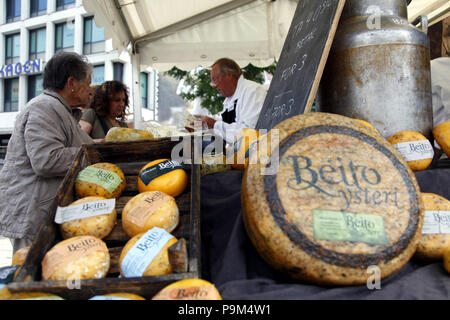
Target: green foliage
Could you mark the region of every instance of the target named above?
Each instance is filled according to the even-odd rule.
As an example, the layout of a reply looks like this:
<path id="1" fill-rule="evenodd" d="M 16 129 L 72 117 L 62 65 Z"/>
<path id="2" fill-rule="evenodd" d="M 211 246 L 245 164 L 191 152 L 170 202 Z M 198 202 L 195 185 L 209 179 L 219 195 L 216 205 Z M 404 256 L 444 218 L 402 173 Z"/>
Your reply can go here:
<path id="1" fill-rule="evenodd" d="M 185 101 L 191 101 L 198 97 L 202 100 L 201 105 L 213 114 L 219 113 L 222 109 L 222 104 L 224 99 L 215 88 L 210 86 L 210 69 L 200 68 L 190 71 L 184 71 L 174 67 L 172 69 L 166 72 L 166 74 L 180 80 L 184 80 L 184 85 L 188 88 L 185 92 L 181 92 L 180 95 Z M 242 69 L 245 78 L 259 83 L 264 83 L 264 71 L 274 74 L 276 66 L 276 62 L 266 68 L 260 68 L 256 67 L 251 64 Z"/>

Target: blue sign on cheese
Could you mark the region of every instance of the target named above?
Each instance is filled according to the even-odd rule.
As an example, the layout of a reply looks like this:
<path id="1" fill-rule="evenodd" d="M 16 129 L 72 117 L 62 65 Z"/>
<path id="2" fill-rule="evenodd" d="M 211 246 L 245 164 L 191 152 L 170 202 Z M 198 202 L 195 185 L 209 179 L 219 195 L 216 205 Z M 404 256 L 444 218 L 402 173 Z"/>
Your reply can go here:
<path id="1" fill-rule="evenodd" d="M 60 224 L 70 221 L 111 213 L 115 208 L 115 199 L 106 199 L 104 200 L 99 200 L 95 201 L 87 202 L 80 204 L 63 207 L 58 207 L 56 211 L 55 218 L 55 223 Z"/>
<path id="2" fill-rule="evenodd" d="M 121 272 L 126 277 L 137 277 L 142 276 L 146 269 L 166 244 L 173 236 L 162 228 L 154 227 L 148 231 L 141 237 L 127 253 L 124 258 L 121 265 Z"/>

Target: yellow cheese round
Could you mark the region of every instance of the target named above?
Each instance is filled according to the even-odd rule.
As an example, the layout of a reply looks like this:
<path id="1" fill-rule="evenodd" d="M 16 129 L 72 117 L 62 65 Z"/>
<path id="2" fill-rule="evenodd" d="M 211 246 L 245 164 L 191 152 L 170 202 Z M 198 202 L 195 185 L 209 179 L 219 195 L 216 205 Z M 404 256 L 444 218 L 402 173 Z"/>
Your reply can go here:
<path id="1" fill-rule="evenodd" d="M 377 132 L 379 131 L 372 125 L 372 124 L 367 121 L 360 119 L 354 119 L 356 120 L 361 124 L 368 127 L 373 130 Z"/>
<path id="2" fill-rule="evenodd" d="M 75 191 L 79 198 L 90 196 L 100 196 L 108 199 L 117 198 L 122 194 L 126 186 L 126 182 L 124 174 L 120 168 L 116 165 L 111 163 L 102 162 L 93 164 L 83 169 L 78 175 L 74 185 Z"/>
<path id="3" fill-rule="evenodd" d="M 235 140 L 232 146 L 232 150 L 227 150 L 228 163 L 231 163 L 231 168 L 238 170 L 244 170 L 248 165 L 250 155 L 254 150 L 257 145 L 257 141 L 261 133 L 257 130 L 249 128 L 245 128 L 240 131 Z"/>
<path id="4" fill-rule="evenodd" d="M 431 148 L 431 153 L 433 149 L 431 144 L 427 138 L 419 132 L 407 130 L 405 130 L 396 133 L 390 137 L 389 137 L 388 141 L 394 146 L 400 143 L 420 141 L 423 141 L 422 147 L 427 148 L 428 152 Z M 413 171 L 421 171 L 426 169 L 431 163 L 433 159 L 432 157 L 418 160 L 407 161 L 408 164 Z"/>
<path id="5" fill-rule="evenodd" d="M 57 295 L 51 294 L 53 293 L 33 292 L 24 292 L 22 293 L 10 293 L 8 297 L 5 299 L 12 300 L 64 300 L 63 298 Z"/>
<path id="6" fill-rule="evenodd" d="M 138 189 L 140 193 L 147 191 L 160 191 L 165 193 L 173 197 L 177 197 L 179 195 L 184 191 L 186 187 L 188 182 L 188 178 L 186 172 L 182 169 L 178 169 L 172 170 L 159 176 L 155 178 L 147 178 L 148 176 L 146 172 L 151 168 L 154 172 L 158 172 L 162 169 L 163 163 L 169 164 L 163 167 L 169 169 L 173 165 L 178 165 L 173 161 L 169 161 L 169 159 L 159 159 L 150 162 L 147 164 L 140 170 L 138 178 Z"/>
<path id="7" fill-rule="evenodd" d="M 183 279 L 175 282 L 165 287 L 152 298 L 152 300 L 222 300 L 220 293 L 214 285 L 208 281 L 201 279 Z"/>
<path id="8" fill-rule="evenodd" d="M 118 293 L 113 293 L 105 294 L 98 296 L 96 296 L 88 300 L 108 300 L 109 297 L 113 298 L 118 298 L 121 300 L 146 300 L 145 298 L 139 295 L 133 293 L 123 292 L 116 292 Z"/>
<path id="9" fill-rule="evenodd" d="M 379 134 L 370 128 L 356 124 L 355 120 L 336 114 L 315 112 L 295 116 L 282 122 L 271 130 L 271 137 L 278 136 L 279 141 L 272 140 L 270 150 L 264 150 L 269 143 L 260 143 L 260 154 L 268 154 L 267 160 L 252 165 L 252 158 L 244 174 L 242 186 L 242 212 L 244 224 L 248 235 L 259 254 L 269 265 L 295 280 L 316 283 L 322 285 L 349 285 L 366 284 L 369 276 L 368 267 L 375 266 L 380 272 L 381 279 L 394 273 L 407 263 L 414 253 L 417 247 L 423 222 L 423 205 L 417 180 L 406 162 L 393 147 Z"/>
<path id="10" fill-rule="evenodd" d="M 450 246 L 450 233 L 436 233 L 430 234 L 426 234 L 422 234 L 420 241 L 415 254 L 415 257 L 425 260 L 441 260 L 443 257 L 443 253 L 446 248 Z M 435 214 L 438 214 L 438 211 L 450 211 L 450 201 L 439 195 L 431 193 L 422 193 L 422 197 L 424 204 L 426 218 L 431 219 L 431 221 L 424 220 L 424 230 L 427 226 L 427 223 L 440 223 L 435 219 L 442 219 L 442 214 L 435 218 Z M 427 211 L 435 211 L 434 214 L 427 215 Z M 448 219 L 446 216 L 444 219 Z"/>
<path id="11" fill-rule="evenodd" d="M 65 280 L 88 279 L 98 279 L 106 277 L 110 266 L 110 257 L 108 249 L 105 243 L 101 240 L 92 236 L 78 236 L 59 242 L 46 253 L 42 262 L 42 276 L 43 280 Z"/>
<path id="12" fill-rule="evenodd" d="M 145 269 L 142 276 L 152 276 L 168 274 L 172 273 L 172 268 L 169 261 L 168 248 L 178 240 L 174 237 L 167 241 L 167 243 L 163 247 L 156 255 L 149 265 Z M 129 251 L 136 243 L 145 233 L 142 233 L 135 236 L 128 241 L 123 248 L 119 259 L 119 263 L 121 267 L 121 275 L 124 276 L 122 263 L 125 257 Z"/>
<path id="13" fill-rule="evenodd" d="M 32 246 L 26 246 L 16 251 L 13 256 L 12 259 L 11 265 L 21 265 L 24 263 L 29 251 L 31 247 Z"/>
<path id="14" fill-rule="evenodd" d="M 444 251 L 443 258 L 443 262 L 445 270 L 449 273 L 450 273 L 450 247 L 447 247 Z"/>
<path id="15" fill-rule="evenodd" d="M 113 229 L 115 225 L 116 221 L 117 214 L 115 208 L 112 211 L 106 214 L 88 217 L 86 218 L 68 221 L 60 224 L 60 230 L 63 238 L 66 239 L 77 236 L 86 235 L 90 235 L 102 239 L 108 235 Z M 95 196 L 89 196 L 72 202 L 69 206 L 93 202 L 100 200 L 104 200 L 107 198 Z"/>
<path id="16" fill-rule="evenodd" d="M 142 130 L 122 127 L 114 127 L 109 129 L 105 137 L 104 142 L 111 142 L 132 141 L 136 141 L 148 139 L 152 139 L 155 137 L 151 133 L 146 130 Z"/>
<path id="17" fill-rule="evenodd" d="M 129 237 L 133 237 L 138 234 L 145 232 L 154 227 L 159 227 L 164 229 L 169 232 L 173 231 L 177 226 L 179 222 L 179 211 L 175 199 L 171 196 L 159 191 L 150 191 L 137 194 L 127 202 L 122 212 L 122 228 Z"/>
<path id="18" fill-rule="evenodd" d="M 434 138 L 439 145 L 448 157 L 450 157 L 450 120 L 440 124 L 433 128 L 432 132 L 434 137 Z"/>

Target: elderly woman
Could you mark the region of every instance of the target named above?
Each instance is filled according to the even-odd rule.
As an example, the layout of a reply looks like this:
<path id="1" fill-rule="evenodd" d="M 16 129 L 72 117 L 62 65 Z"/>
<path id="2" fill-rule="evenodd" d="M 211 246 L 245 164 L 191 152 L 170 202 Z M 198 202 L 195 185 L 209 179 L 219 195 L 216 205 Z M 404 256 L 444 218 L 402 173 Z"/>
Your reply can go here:
<path id="1" fill-rule="evenodd" d="M 101 141 L 106 135 L 109 129 L 113 127 L 128 127 L 127 123 L 125 122 L 126 114 L 129 104 L 128 88 L 122 82 L 115 80 L 111 81 L 107 81 L 95 89 L 93 100 L 91 104 L 91 108 L 84 111 L 80 121 L 81 128 L 97 142 Z"/>
<path id="2" fill-rule="evenodd" d="M 0 173 L 0 235 L 10 238 L 15 252 L 22 247 L 30 245 L 36 237 L 40 227 L 50 213 L 49 209 L 56 196 L 57 190 L 67 172 L 71 167 L 72 163 L 82 144 L 87 143 L 92 143 L 92 139 L 79 127 L 78 122 L 81 112 L 78 107 L 88 103 L 92 92 L 90 86 L 92 67 L 84 57 L 72 52 L 58 52 L 47 62 L 43 75 L 43 82 L 44 92 L 31 100 L 16 118 L 14 129 L 8 145 L 4 167 Z"/>

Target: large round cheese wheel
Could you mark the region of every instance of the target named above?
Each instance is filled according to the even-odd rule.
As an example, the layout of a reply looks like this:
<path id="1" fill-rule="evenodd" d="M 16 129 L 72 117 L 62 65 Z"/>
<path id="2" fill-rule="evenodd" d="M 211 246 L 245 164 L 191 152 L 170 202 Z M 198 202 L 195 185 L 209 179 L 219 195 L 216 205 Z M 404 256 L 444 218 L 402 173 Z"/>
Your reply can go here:
<path id="1" fill-rule="evenodd" d="M 387 139 L 402 155 L 406 160 L 408 164 L 413 171 L 418 171 L 425 170 L 431 163 L 433 159 L 434 153 L 433 148 L 429 140 L 425 136 L 418 132 L 409 130 L 405 130 L 396 133 Z"/>
<path id="2" fill-rule="evenodd" d="M 175 199 L 171 196 L 159 191 L 149 191 L 147 192 L 139 193 L 127 202 L 122 212 L 122 225 L 123 229 L 128 236 L 131 237 L 144 232 L 154 227 L 159 227 L 164 229 L 169 232 L 173 231 L 179 223 L 179 211 Z"/>
<path id="3" fill-rule="evenodd" d="M 351 285 L 367 283 L 369 266 L 379 268 L 381 279 L 402 268 L 413 255 L 418 243 L 423 222 L 423 206 L 418 185 L 413 173 L 399 153 L 388 142 L 372 129 L 362 126 L 355 120 L 340 115 L 314 112 L 293 117 L 278 124 L 271 132 L 272 137 L 279 136 L 279 144 L 271 142 L 272 150 L 263 150 L 268 143 L 260 143 L 260 154 L 271 155 L 254 165 L 251 160 L 243 178 L 242 193 L 243 220 L 250 239 L 263 259 L 274 268 L 297 280 L 323 284 Z"/>
<path id="4" fill-rule="evenodd" d="M 184 279 L 175 282 L 165 287 L 152 298 L 152 300 L 222 300 L 220 293 L 214 285 L 208 281 L 201 279 Z"/>
<path id="5" fill-rule="evenodd" d="M 445 249 L 450 246 L 450 201 L 439 195 L 431 193 L 422 193 L 422 200 L 423 198 L 425 212 L 424 217 L 424 223 L 421 238 L 415 254 L 415 257 L 426 260 L 441 260 Z"/>
<path id="6" fill-rule="evenodd" d="M 147 191 L 161 191 L 173 197 L 176 197 L 182 193 L 186 187 L 188 182 L 188 178 L 186 173 L 182 168 L 181 164 L 176 161 L 167 159 L 159 159 L 150 162 L 147 164 L 140 170 L 138 178 L 138 189 L 140 193 Z"/>
<path id="7" fill-rule="evenodd" d="M 110 257 L 108 249 L 105 243 L 101 240 L 92 236 L 78 236 L 59 242 L 46 253 L 42 262 L 42 276 L 43 280 L 65 280 L 88 279 L 96 279 L 103 278 L 107 275 L 110 265 Z"/>
<path id="8" fill-rule="evenodd" d="M 89 196 L 100 196 L 108 199 L 113 198 L 118 198 L 124 190 L 126 186 L 126 182 L 124 174 L 118 166 L 114 164 L 105 162 L 93 164 L 81 170 L 76 179 L 74 186 L 76 194 L 81 198 Z"/>
<path id="9" fill-rule="evenodd" d="M 161 241 L 161 235 L 166 236 L 167 232 L 163 229 L 157 230 L 162 232 L 158 232 L 155 238 L 152 232 L 160 228 L 155 227 L 144 233 L 139 234 L 130 239 L 123 248 L 120 255 L 119 262 L 121 270 L 120 272 L 122 276 L 127 277 L 149 276 L 169 274 L 172 273 L 172 268 L 169 261 L 168 248 L 178 240 L 173 236 L 166 241 Z M 142 264 L 142 261 L 146 261 L 145 257 L 153 256 L 149 264 L 145 263 Z M 137 242 L 143 237 L 148 237 L 142 245 Z M 132 270 L 127 270 L 128 266 L 125 259 L 129 259 Z M 155 244 L 159 241 L 159 245 Z M 136 272 L 140 270 L 139 274 Z M 126 257 L 129 253 L 130 256 Z M 141 269 L 135 267 L 137 266 Z"/>
<path id="10" fill-rule="evenodd" d="M 120 127 L 113 127 L 109 129 L 104 139 L 105 142 L 112 142 L 131 141 L 135 141 L 148 139 L 152 139 L 155 137 L 151 133 L 146 130 L 142 130 L 130 128 Z"/>
<path id="11" fill-rule="evenodd" d="M 102 239 L 108 235 L 113 229 L 115 225 L 116 221 L 117 214 L 115 209 L 114 209 L 108 213 L 69 221 L 60 224 L 60 228 L 61 232 L 63 238 L 66 239 L 77 236 L 86 235 L 90 235 Z M 107 198 L 93 196 L 89 196 L 72 202 L 69 206 L 77 205 L 82 204 L 94 203 L 99 200 L 104 200 Z"/>
<path id="12" fill-rule="evenodd" d="M 450 156 L 450 120 L 445 122 L 444 122 L 434 127 L 432 131 L 434 137 L 436 141 L 449 158 Z"/>

